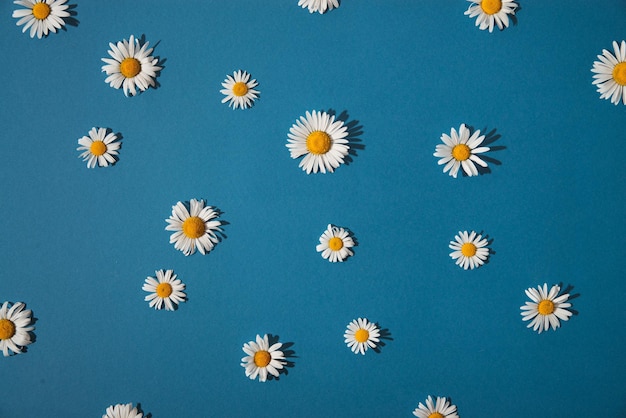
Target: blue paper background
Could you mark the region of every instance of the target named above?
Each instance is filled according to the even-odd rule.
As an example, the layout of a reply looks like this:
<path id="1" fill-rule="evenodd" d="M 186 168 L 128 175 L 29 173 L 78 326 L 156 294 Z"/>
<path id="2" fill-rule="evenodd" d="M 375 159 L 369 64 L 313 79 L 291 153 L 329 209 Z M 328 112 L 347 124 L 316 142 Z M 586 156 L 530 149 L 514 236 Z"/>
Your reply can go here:
<path id="1" fill-rule="evenodd" d="M 137 402 L 154 417 L 239 417 L 406 416 L 429 395 L 451 397 L 462 417 L 597 416 L 626 417 L 624 276 L 625 108 L 600 99 L 589 72 L 598 53 L 625 38 L 626 6 L 622 0 L 522 1 L 513 27 L 492 33 L 478 30 L 466 15 L 467 1 L 343 0 L 340 8 L 320 16 L 299 8 L 296 1 L 73 1 L 78 24 L 40 41 L 21 33 L 10 13 L 17 7 L 7 0 L 0 5 L 0 139 L 0 228 L 0 301 L 25 301 L 36 317 L 36 340 L 23 355 L 0 359 L 3 381 L 0 417 L 100 417 L 109 404 Z M 305 175 L 285 147 L 288 129 L 300 115 L 313 109 L 348 113 L 347 121 L 362 127 L 357 155 L 333 174 Z M 108 44 L 128 37 L 144 35 L 164 62 L 158 87 L 131 99 L 104 83 L 101 58 L 107 56 Z M 208 255 L 185 256 L 170 245 L 165 227 L 173 203 L 199 198 L 222 210 L 227 238 Z M 442 133 L 463 123 L 499 135 L 490 174 L 454 179 L 443 173 L 432 155 Z M 519 307 L 527 300 L 523 289 L 545 283 L 573 286 L 575 316 L 558 330 L 536 335 L 521 319 Z M 293 344 L 295 366 L 278 380 L 261 384 L 243 376 L 241 345 L 267 332 Z M 76 140 L 94 126 L 109 127 L 123 136 L 119 162 L 114 167 L 89 170 L 78 157 Z M 149 310 L 141 287 L 145 277 L 160 269 L 173 269 L 186 284 L 189 300 L 174 312 Z M 475 229 L 493 238 L 491 262 L 478 270 L 462 271 L 449 257 L 448 243 L 458 231 Z M 237 69 L 248 70 L 260 83 L 261 98 L 252 109 L 237 112 L 220 103 L 222 79 Z M 344 329 L 352 319 L 365 316 L 392 334 L 379 354 L 353 355 L 343 342 Z M 349 262 L 331 265 L 314 250 L 328 222 L 350 228 L 359 244 Z"/>

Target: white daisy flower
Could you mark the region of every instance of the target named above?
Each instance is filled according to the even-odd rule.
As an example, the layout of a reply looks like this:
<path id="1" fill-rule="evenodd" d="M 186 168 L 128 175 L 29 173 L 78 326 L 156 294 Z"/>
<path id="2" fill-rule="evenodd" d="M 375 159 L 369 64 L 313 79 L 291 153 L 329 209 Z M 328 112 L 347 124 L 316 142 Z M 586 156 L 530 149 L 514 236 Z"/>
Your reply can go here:
<path id="1" fill-rule="evenodd" d="M 509 15 L 515 15 L 515 10 L 518 6 L 513 0 L 466 0 L 471 3 L 468 9 L 464 14 L 469 16 L 471 18 L 478 16 L 475 23 L 482 30 L 489 29 L 489 32 L 492 32 L 494 27 L 494 22 L 500 30 L 509 26 Z"/>
<path id="2" fill-rule="evenodd" d="M 456 260 L 456 264 L 466 270 L 477 268 L 484 264 L 489 255 L 489 249 L 487 248 L 488 240 L 483 238 L 475 232 L 459 231 L 459 234 L 455 236 L 455 241 L 451 241 L 449 246 L 453 251 L 449 256 L 454 260 Z"/>
<path id="3" fill-rule="evenodd" d="M 132 406 L 132 402 L 128 404 L 121 404 L 113 405 L 109 406 L 106 410 L 106 414 L 101 417 L 103 418 L 143 418 L 143 413 L 139 412 L 137 408 Z"/>
<path id="4" fill-rule="evenodd" d="M 602 55 L 598 55 L 599 61 L 595 61 L 592 70 L 594 80 L 592 84 L 596 86 L 601 99 L 610 99 L 612 103 L 616 105 L 620 103 L 620 99 L 626 106 L 626 41 L 622 41 L 621 45 L 613 40 L 613 48 L 615 53 L 614 55 L 609 51 L 603 48 Z"/>
<path id="5" fill-rule="evenodd" d="M 89 132 L 89 136 L 84 136 L 77 140 L 80 146 L 76 150 L 83 151 L 78 158 L 83 158 L 83 161 L 87 161 L 88 168 L 94 168 L 96 164 L 102 167 L 115 164 L 117 155 L 120 148 L 120 144 L 116 135 L 112 133 L 107 133 L 107 129 L 93 127 Z"/>
<path id="6" fill-rule="evenodd" d="M 572 314 L 568 309 L 572 305 L 566 301 L 569 299 L 569 294 L 558 295 L 561 288 L 557 285 L 552 286 L 549 292 L 546 283 L 542 286 L 525 290 L 526 294 L 533 302 L 526 302 L 525 305 L 520 307 L 523 321 L 532 320 L 527 327 L 533 327 L 533 330 L 539 333 L 550 328 L 554 330 L 560 326 L 559 319 L 566 322 Z"/>
<path id="7" fill-rule="evenodd" d="M 413 411 L 413 415 L 419 418 L 459 418 L 455 404 L 454 406 L 448 399 L 441 397 L 437 397 L 434 403 L 430 394 L 426 400 L 426 405 L 419 403 L 417 408 Z"/>
<path id="8" fill-rule="evenodd" d="M 307 111 L 305 117 L 301 116 L 290 129 L 287 147 L 290 151 L 291 157 L 295 159 L 305 155 L 299 165 L 307 174 L 321 172 L 325 174 L 327 170 L 331 173 L 344 161 L 344 157 L 348 154 L 349 144 L 347 139 L 348 133 L 347 128 L 341 120 L 335 121 L 335 117 L 323 112 L 312 111 L 312 114 Z"/>
<path id="9" fill-rule="evenodd" d="M 228 102 L 229 107 L 232 106 L 234 110 L 238 108 L 245 109 L 251 107 L 255 99 L 257 99 L 260 92 L 254 89 L 258 84 L 256 79 L 250 80 L 251 75 L 245 71 L 234 71 L 233 76 L 227 75 L 227 77 L 221 85 L 225 88 L 219 91 L 226 96 L 222 101 L 222 103 Z"/>
<path id="10" fill-rule="evenodd" d="M 349 348 L 351 348 L 352 352 L 356 354 L 360 352 L 363 356 L 368 349 L 369 348 L 377 348 L 375 343 L 379 343 L 380 331 L 378 326 L 364 318 L 358 318 L 357 320 L 353 320 L 347 325 L 347 329 L 344 334 L 345 342 Z"/>
<path id="11" fill-rule="evenodd" d="M 9 302 L 5 301 L 0 309 L 0 347 L 5 357 L 9 356 L 9 349 L 15 354 L 21 354 L 22 348 L 32 343 L 29 332 L 35 329 L 32 325 L 32 310 L 24 310 L 26 304 L 19 302 L 15 303 L 9 309 Z"/>
<path id="12" fill-rule="evenodd" d="M 456 178 L 461 165 L 468 176 L 478 176 L 478 171 L 474 163 L 478 164 L 483 167 L 487 167 L 487 163 L 475 155 L 489 151 L 489 147 L 477 147 L 484 141 L 485 136 L 480 134 L 480 130 L 476 130 L 470 137 L 470 130 L 463 124 L 461 124 L 458 134 L 453 127 L 449 137 L 446 133 L 442 134 L 441 139 L 444 143 L 436 146 L 436 151 L 433 155 L 440 158 L 438 162 L 439 166 L 445 164 L 443 171 L 444 173 L 449 171 L 449 175 Z"/>
<path id="13" fill-rule="evenodd" d="M 349 249 L 354 246 L 354 242 L 347 231 L 343 228 L 339 228 L 329 224 L 326 230 L 319 239 L 320 243 L 316 246 L 316 250 L 322 253 L 322 257 L 329 260 L 331 262 L 343 262 L 348 257 L 353 255 L 353 252 Z"/>
<path id="14" fill-rule="evenodd" d="M 148 276 L 141 290 L 151 293 L 145 297 L 145 301 L 149 301 L 149 306 L 161 310 L 164 304 L 166 310 L 174 310 L 174 304 L 178 305 L 180 302 L 184 302 L 186 297 L 185 291 L 185 284 L 179 279 L 177 279 L 177 275 L 173 274 L 173 270 L 156 270 L 156 278 Z"/>
<path id="15" fill-rule="evenodd" d="M 221 221 L 211 220 L 216 218 L 220 215 L 213 207 L 205 205 L 203 200 L 191 199 L 189 203 L 190 210 L 180 201 L 172 207 L 172 214 L 166 221 L 168 224 L 165 229 L 174 232 L 170 237 L 170 243 L 174 243 L 175 248 L 181 251 L 187 256 L 195 253 L 196 249 L 203 255 L 211 251 L 219 241 L 214 231 L 223 231 L 219 228 Z"/>
<path id="16" fill-rule="evenodd" d="M 303 8 L 308 8 L 310 13 L 318 12 L 321 14 L 325 13 L 325 12 L 339 7 L 339 3 L 338 0 L 299 0 L 297 5 Z"/>
<path id="17" fill-rule="evenodd" d="M 39 39 L 51 32 L 56 33 L 57 29 L 61 29 L 65 24 L 63 18 L 71 15 L 66 10 L 70 7 L 66 4 L 67 0 L 15 0 L 14 4 L 20 5 L 26 7 L 26 9 L 19 9 L 13 11 L 12 17 L 20 19 L 16 23 L 17 26 L 25 25 L 22 29 L 23 33 L 30 27 L 30 37 L 33 38 L 36 34 Z"/>
<path id="18" fill-rule="evenodd" d="M 113 59 L 107 58 L 101 58 L 107 64 L 102 67 L 102 71 L 109 75 L 104 81 L 116 89 L 123 88 L 124 94 L 133 96 L 137 94 L 136 86 L 142 91 L 147 90 L 149 86 L 155 87 L 155 83 L 156 73 L 163 68 L 157 65 L 158 59 L 151 56 L 153 48 L 148 48 L 148 41 L 141 45 L 140 42 L 131 35 L 129 40 L 119 41 L 116 45 L 109 43 L 110 49 L 108 52 Z"/>
<path id="19" fill-rule="evenodd" d="M 256 342 L 252 341 L 244 344 L 242 349 L 248 355 L 241 359 L 241 366 L 245 368 L 245 375 L 253 380 L 259 375 L 259 382 L 266 382 L 269 373 L 275 377 L 279 377 L 279 369 L 282 369 L 286 363 L 284 353 L 278 349 L 282 347 L 282 343 L 278 342 L 270 346 L 269 343 L 269 338 L 266 333 L 263 337 L 256 335 Z"/>

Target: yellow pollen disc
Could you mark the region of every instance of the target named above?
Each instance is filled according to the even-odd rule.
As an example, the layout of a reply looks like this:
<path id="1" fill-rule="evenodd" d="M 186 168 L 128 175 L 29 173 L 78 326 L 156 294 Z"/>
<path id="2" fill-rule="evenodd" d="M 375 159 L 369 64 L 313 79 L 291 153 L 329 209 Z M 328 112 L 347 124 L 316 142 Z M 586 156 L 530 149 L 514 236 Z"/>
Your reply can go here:
<path id="1" fill-rule="evenodd" d="M 480 4 L 481 7 L 483 11 L 487 14 L 492 15 L 497 13 L 501 10 L 502 6 L 502 4 L 501 0 L 483 0 Z"/>
<path id="2" fill-rule="evenodd" d="M 45 3 L 37 3 L 35 4 L 34 4 L 32 9 L 32 13 L 35 18 L 39 20 L 43 20 L 47 18 L 50 14 L 51 13 L 51 9 L 49 5 Z"/>
<path id="3" fill-rule="evenodd" d="M 467 145 L 463 144 L 457 144 L 452 150 L 452 155 L 455 160 L 459 161 L 463 161 L 467 160 L 470 156 L 471 155 L 471 151 L 469 147 Z"/>
<path id="4" fill-rule="evenodd" d="M 355 340 L 360 343 L 363 343 L 367 341 L 369 337 L 369 332 L 366 330 L 361 328 L 356 331 L 354 335 Z"/>
<path id="5" fill-rule="evenodd" d="M 340 250 L 343 246 L 343 242 L 341 238 L 335 237 L 334 237 L 330 239 L 328 243 L 329 247 L 332 251 L 336 251 Z"/>
<path id="6" fill-rule="evenodd" d="M 461 253 L 466 257 L 472 257 L 476 254 L 477 250 L 477 247 L 472 243 L 466 243 L 462 245 L 461 249 Z"/>
<path id="7" fill-rule="evenodd" d="M 196 216 L 188 217 L 183 223 L 182 228 L 183 233 L 189 238 L 196 239 L 202 236 L 206 231 L 206 227 L 204 221 L 200 218 Z"/>
<path id="8" fill-rule="evenodd" d="M 15 324 L 11 321 L 7 319 L 0 319 L 0 340 L 6 340 L 12 338 L 15 334 Z"/>
<path id="9" fill-rule="evenodd" d="M 544 315 L 549 315 L 553 313 L 554 311 L 554 303 L 550 300 L 542 300 L 538 305 L 538 310 L 539 314 Z"/>
<path id="10" fill-rule="evenodd" d="M 258 351 L 254 354 L 254 362 L 257 367 L 265 367 L 270 364 L 271 359 L 271 355 L 268 351 L 262 350 Z"/>
<path id="11" fill-rule="evenodd" d="M 248 91 L 248 88 L 245 82 L 238 82 L 233 85 L 232 90 L 233 94 L 236 96 L 240 97 L 245 95 Z"/>
<path id="12" fill-rule="evenodd" d="M 170 296 L 172 294 L 173 290 L 171 284 L 164 282 L 165 283 L 161 283 L 157 286 L 156 291 L 157 295 L 161 298 L 166 298 Z"/>
<path id="13" fill-rule="evenodd" d="M 129 78 L 135 77 L 136 75 L 140 73 L 141 69 L 141 63 L 137 59 L 129 57 L 124 59 L 120 64 L 120 72 L 124 77 Z"/>
<path id="14" fill-rule="evenodd" d="M 326 153 L 330 150 L 332 143 L 330 136 L 326 132 L 320 131 L 312 131 L 308 136 L 306 140 L 306 146 L 310 153 L 318 155 L 321 155 Z"/>
<path id="15" fill-rule="evenodd" d="M 427 417 L 430 418 L 444 418 L 444 415 L 438 412 L 433 412 Z"/>
<path id="16" fill-rule="evenodd" d="M 106 143 L 105 145 L 103 141 L 93 141 L 90 147 L 90 153 L 96 156 L 100 156 L 104 154 L 107 150 L 107 148 Z"/>
<path id="17" fill-rule="evenodd" d="M 626 86 L 626 62 L 621 62 L 616 65 L 615 66 L 612 72 L 613 79 L 614 79 L 617 84 L 624 86 Z"/>

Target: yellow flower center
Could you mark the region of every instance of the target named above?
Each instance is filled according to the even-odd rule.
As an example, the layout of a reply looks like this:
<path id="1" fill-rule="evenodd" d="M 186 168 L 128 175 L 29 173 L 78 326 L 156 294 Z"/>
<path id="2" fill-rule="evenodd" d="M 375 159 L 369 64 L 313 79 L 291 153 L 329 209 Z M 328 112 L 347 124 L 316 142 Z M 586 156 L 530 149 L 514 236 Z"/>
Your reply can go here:
<path id="1" fill-rule="evenodd" d="M 271 359 L 271 355 L 268 351 L 262 350 L 258 351 L 254 354 L 254 362 L 257 367 L 265 367 L 270 364 Z"/>
<path id="2" fill-rule="evenodd" d="M 554 303 L 550 300 L 542 300 L 538 305 L 538 310 L 539 314 L 544 315 L 549 315 L 553 313 L 554 311 Z"/>
<path id="3" fill-rule="evenodd" d="M 481 7 L 483 11 L 487 14 L 492 15 L 497 13 L 501 10 L 502 6 L 502 4 L 501 0 L 483 0 L 480 4 Z"/>
<path id="4" fill-rule="evenodd" d="M 330 239 L 328 243 L 329 247 L 332 251 L 336 251 L 340 250 L 343 246 L 343 242 L 341 238 L 335 237 L 334 237 Z"/>
<path id="5" fill-rule="evenodd" d="M 466 257 L 472 257 L 476 254 L 477 248 L 473 243 L 466 243 L 462 245 L 461 249 L 461 253 Z"/>
<path id="6" fill-rule="evenodd" d="M 196 239 L 202 236 L 206 231 L 206 227 L 204 221 L 200 218 L 196 216 L 188 217 L 183 223 L 182 228 L 184 234 L 189 238 Z"/>
<path id="7" fill-rule="evenodd" d="M 90 153 L 96 156 L 100 156 L 104 154 L 107 150 L 107 148 L 106 143 L 105 145 L 103 141 L 93 141 L 90 147 Z"/>
<path id="8" fill-rule="evenodd" d="M 161 298 L 165 298 L 169 297 L 172 293 L 173 289 L 170 283 L 169 283 L 163 282 L 165 283 L 161 283 L 157 286 L 156 291 L 157 295 Z"/>
<path id="9" fill-rule="evenodd" d="M 452 155 L 454 159 L 458 161 L 462 161 L 466 160 L 470 157 L 471 153 L 471 151 L 469 147 L 465 144 L 457 144 L 452 150 Z"/>
<path id="10" fill-rule="evenodd" d="M 7 319 L 0 319 L 0 340 L 6 340 L 12 338 L 15 334 L 15 324 L 11 321 Z"/>
<path id="11" fill-rule="evenodd" d="M 616 65 L 615 66 L 612 72 L 613 79 L 620 85 L 625 86 L 626 84 L 626 62 L 621 62 Z"/>
<path id="12" fill-rule="evenodd" d="M 318 155 L 321 155 L 326 153 L 330 150 L 332 143 L 330 136 L 326 132 L 320 131 L 314 131 L 309 134 L 306 140 L 306 146 L 310 153 Z"/>
<path id="13" fill-rule="evenodd" d="M 369 333 L 367 330 L 360 328 L 355 333 L 354 337 L 357 342 L 362 343 L 366 342 L 367 341 L 369 337 Z"/>
<path id="14" fill-rule="evenodd" d="M 430 418 L 444 418 L 444 415 L 438 412 L 433 412 L 427 417 Z"/>
<path id="15" fill-rule="evenodd" d="M 120 71 L 123 76 L 127 78 L 131 78 L 135 76 L 140 73 L 141 69 L 141 63 L 135 58 L 130 57 L 124 59 L 120 64 Z"/>
<path id="16" fill-rule="evenodd" d="M 248 87 L 246 83 L 242 82 L 238 82 L 233 85 L 232 90 L 233 94 L 236 96 L 240 97 L 245 95 L 248 91 Z"/>
<path id="17" fill-rule="evenodd" d="M 49 5 L 45 3 L 37 3 L 35 4 L 34 4 L 32 9 L 32 13 L 35 18 L 39 20 L 43 20 L 47 18 L 50 14 L 51 13 L 51 9 Z"/>

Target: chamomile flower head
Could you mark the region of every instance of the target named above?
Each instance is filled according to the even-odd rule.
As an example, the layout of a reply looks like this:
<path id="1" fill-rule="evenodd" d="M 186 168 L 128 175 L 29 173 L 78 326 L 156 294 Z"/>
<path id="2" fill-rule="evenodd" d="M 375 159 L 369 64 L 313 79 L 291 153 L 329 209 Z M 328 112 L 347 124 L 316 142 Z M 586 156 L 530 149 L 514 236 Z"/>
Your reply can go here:
<path id="1" fill-rule="evenodd" d="M 617 105 L 621 102 L 626 105 L 626 41 L 622 41 L 620 45 L 614 40 L 613 45 L 614 54 L 603 48 L 602 55 L 598 55 L 599 61 L 595 61 L 591 70 L 594 74 L 594 80 L 592 84 L 596 86 L 601 99 L 610 99 L 613 104 Z"/>
<path id="2" fill-rule="evenodd" d="M 106 414 L 101 417 L 103 418 L 143 418 L 143 413 L 139 412 L 137 408 L 132 406 L 132 402 L 128 404 L 118 404 L 109 406 L 106 410 Z"/>
<path id="3" fill-rule="evenodd" d="M 84 136 L 78 139 L 79 147 L 76 149 L 83 152 L 78 156 L 87 162 L 88 168 L 93 168 L 97 165 L 101 167 L 106 167 L 115 164 L 120 146 L 117 135 L 110 132 L 105 128 L 99 128 L 93 127 L 89 132 L 89 136 Z"/>
<path id="4" fill-rule="evenodd" d="M 515 9 L 519 6 L 513 0 L 466 0 L 471 3 L 468 9 L 464 14 L 469 16 L 471 18 L 477 17 L 475 24 L 477 26 L 482 30 L 489 29 L 489 32 L 493 32 L 494 24 L 501 30 L 509 26 L 509 15 L 515 15 Z"/>
<path id="5" fill-rule="evenodd" d="M 260 382 L 266 382 L 269 373 L 275 377 L 279 377 L 279 370 L 283 368 L 286 363 L 284 353 L 278 349 L 282 348 L 282 343 L 277 342 L 270 346 L 269 342 L 269 338 L 266 333 L 263 337 L 256 335 L 256 341 L 251 341 L 244 344 L 242 349 L 247 355 L 241 359 L 241 366 L 245 368 L 245 375 L 253 380 L 258 376 Z"/>
<path id="6" fill-rule="evenodd" d="M 170 311 L 175 309 L 174 305 L 178 305 L 180 302 L 184 302 L 186 297 L 185 291 L 185 284 L 173 274 L 173 270 L 156 270 L 156 277 L 147 277 L 142 289 L 150 294 L 145 297 L 145 301 L 149 301 L 149 306 L 159 310 L 163 308 Z"/>
<path id="7" fill-rule="evenodd" d="M 436 397 L 435 402 L 429 394 L 425 405 L 420 402 L 417 408 L 413 411 L 413 415 L 419 418 L 459 418 L 456 406 L 452 404 L 449 400 L 443 397 Z"/>
<path id="8" fill-rule="evenodd" d="M 325 12 L 339 7 L 339 3 L 338 0 L 299 0 L 297 5 L 303 8 L 308 8 L 310 13 L 318 12 L 321 14 L 325 13 Z"/>
<path id="9" fill-rule="evenodd" d="M 163 68 L 157 65 L 158 59 L 151 56 L 153 48 L 148 48 L 148 42 L 141 44 L 132 34 L 129 39 L 117 42 L 117 44 L 109 43 L 110 49 L 108 52 L 111 58 L 101 58 L 107 64 L 102 66 L 102 71 L 106 73 L 108 77 L 104 80 L 112 87 L 116 89 L 123 88 L 124 94 L 133 96 L 137 94 L 137 88 L 141 91 L 147 90 L 150 86 L 155 87 L 155 80 L 157 73 Z"/>
<path id="10" fill-rule="evenodd" d="M 234 71 L 233 76 L 227 75 L 227 77 L 221 85 L 225 88 L 219 91 L 227 97 L 222 98 L 222 103 L 228 102 L 229 108 L 231 105 L 234 110 L 238 108 L 245 109 L 251 107 L 253 103 L 259 96 L 260 92 L 254 89 L 258 84 L 255 78 L 250 81 L 251 75 L 245 71 Z"/>
<path id="11" fill-rule="evenodd" d="M 306 117 L 302 116 L 290 129 L 287 146 L 293 159 L 304 156 L 299 165 L 307 174 L 327 171 L 332 172 L 344 162 L 344 157 L 348 154 L 349 142 L 346 138 L 348 134 L 347 128 L 341 120 L 336 121 L 334 116 L 322 111 L 312 111 L 310 114 L 307 110 Z"/>
<path id="12" fill-rule="evenodd" d="M 0 347 L 5 357 L 10 355 L 9 350 L 16 354 L 22 353 L 22 348 L 32 343 L 29 332 L 35 329 L 32 325 L 32 314 L 31 310 L 25 310 L 25 304 L 19 301 L 11 306 L 8 301 L 5 301 L 0 309 Z"/>
<path id="13" fill-rule="evenodd" d="M 330 224 L 319 239 L 320 243 L 316 246 L 316 250 L 322 253 L 322 257 L 330 262 L 343 262 L 348 257 L 354 255 L 351 249 L 355 244 L 348 231 L 343 228 L 339 228 Z"/>
<path id="14" fill-rule="evenodd" d="M 553 331 L 560 327 L 560 320 L 567 321 L 573 313 L 566 309 L 571 307 L 571 304 L 567 302 L 570 295 L 566 294 L 559 295 L 560 291 L 560 286 L 556 285 L 552 286 L 549 291 L 546 283 L 536 288 L 530 288 L 525 290 L 526 295 L 532 300 L 520 307 L 523 321 L 532 321 L 526 326 L 540 333 L 552 327 Z"/>
<path id="15" fill-rule="evenodd" d="M 468 176 L 478 176 L 478 171 L 475 165 L 476 163 L 483 167 L 487 167 L 487 163 L 476 155 L 490 150 L 488 147 L 478 147 L 484 140 L 486 136 L 480 134 L 480 130 L 476 130 L 470 137 L 470 130 L 462 123 L 458 132 L 452 127 L 450 135 L 442 134 L 441 139 L 443 143 L 436 146 L 436 150 L 434 156 L 440 158 L 438 162 L 439 166 L 445 164 L 443 171 L 444 173 L 449 171 L 449 175 L 456 178 L 461 166 Z"/>
<path id="16" fill-rule="evenodd" d="M 51 32 L 56 33 L 57 29 L 61 29 L 65 24 L 63 18 L 71 16 L 67 10 L 69 6 L 66 4 L 67 0 L 15 0 L 14 4 L 20 5 L 25 7 L 25 9 L 18 9 L 13 11 L 12 17 L 20 19 L 15 24 L 18 26 L 24 25 L 22 29 L 23 32 L 30 28 L 30 37 L 33 38 L 36 34 L 39 39 Z"/>
<path id="17" fill-rule="evenodd" d="M 220 227 L 221 221 L 213 220 L 219 217 L 219 212 L 210 206 L 206 206 L 203 200 L 190 199 L 189 208 L 183 203 L 179 201 L 172 208 L 172 214 L 166 221 L 168 224 L 165 229 L 174 232 L 170 237 L 170 243 L 173 243 L 176 249 L 181 251 L 187 256 L 195 253 L 196 249 L 204 255 L 210 252 L 219 241 L 215 231 L 222 231 Z"/>
<path id="18" fill-rule="evenodd" d="M 378 326 L 364 318 L 359 318 L 352 321 L 347 325 L 347 329 L 344 334 L 345 342 L 352 352 L 356 354 L 360 353 L 364 355 L 368 348 L 376 348 L 376 343 L 379 343 L 380 331 Z"/>
<path id="19" fill-rule="evenodd" d="M 477 268 L 484 264 L 489 255 L 489 249 L 487 248 L 488 240 L 475 232 L 459 231 L 458 235 L 455 236 L 455 241 L 451 241 L 449 246 L 453 251 L 449 256 L 454 260 L 456 260 L 456 264 L 466 270 Z"/>

